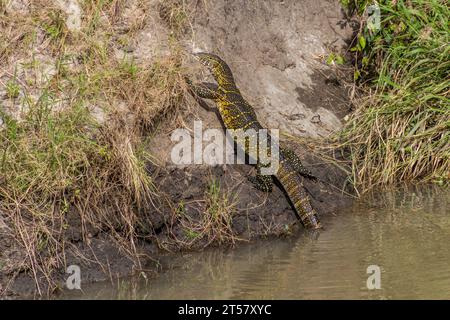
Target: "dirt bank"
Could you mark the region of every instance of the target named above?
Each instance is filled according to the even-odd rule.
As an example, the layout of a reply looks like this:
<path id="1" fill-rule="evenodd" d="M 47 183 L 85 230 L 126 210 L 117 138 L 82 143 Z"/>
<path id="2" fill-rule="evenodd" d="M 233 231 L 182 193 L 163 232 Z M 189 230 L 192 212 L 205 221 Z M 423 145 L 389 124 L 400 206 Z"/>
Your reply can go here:
<path id="1" fill-rule="evenodd" d="M 199 8 L 194 16 L 193 35 L 190 45 L 193 51 L 209 51 L 219 53 L 230 65 L 235 74 L 239 87 L 257 111 L 261 121 L 271 128 L 278 128 L 294 135 L 315 137 L 326 136 L 340 128 L 342 118 L 350 108 L 344 88 L 336 89 L 336 72 L 325 64 L 326 57 L 334 50 L 339 51 L 346 47 L 346 43 L 353 31 L 348 25 L 344 24 L 340 6 L 337 1 L 308 1 L 287 1 L 256 3 L 241 1 L 216 1 L 206 4 L 205 8 Z M 313 121 L 319 117 L 321 122 Z"/>
<path id="2" fill-rule="evenodd" d="M 244 95 L 254 107 L 262 123 L 294 137 L 324 137 L 340 128 L 344 117 L 351 107 L 344 83 L 347 75 L 324 63 L 328 54 L 342 50 L 352 31 L 343 24 L 344 19 L 338 2 L 322 0 L 268 2 L 224 1 L 168 1 L 163 5 L 158 1 L 132 1 L 122 7 L 125 16 L 121 24 L 145 11 L 145 20 L 129 43 L 114 46 L 115 55 L 127 54 L 139 62 L 148 61 L 171 50 L 169 44 L 175 38 L 186 51 L 208 51 L 221 55 L 230 65 L 235 74 L 237 83 Z M 146 213 L 151 229 L 139 225 L 141 237 L 134 244 L 137 252 L 127 252 L 117 243 L 112 241 L 108 230 L 91 229 L 76 213 L 67 213 L 68 231 L 65 235 L 70 246 L 66 249 L 65 266 L 75 264 L 81 266 L 83 282 L 101 281 L 143 270 L 158 271 L 157 257 L 181 250 L 198 250 L 210 245 L 233 245 L 239 241 L 303 231 L 294 212 L 278 187 L 268 194 L 255 190 L 245 177 L 255 169 L 246 165 L 207 166 L 203 165 L 176 166 L 170 160 L 171 141 L 170 136 L 174 129 L 183 126 L 191 129 L 194 120 L 202 120 L 204 128 L 220 128 L 220 123 L 215 114 L 196 106 L 190 113 L 182 112 L 170 122 L 163 122 L 147 139 L 146 147 L 153 157 L 146 169 L 161 196 L 156 210 L 150 206 Z M 310 146 L 291 141 L 286 143 L 299 154 L 305 164 L 320 180 L 319 184 L 304 180 L 314 206 L 320 215 L 337 214 L 350 203 L 351 199 L 343 194 L 347 187 L 345 173 L 337 167 L 325 162 Z M 0 219 L 0 291 L 9 296 L 37 294 L 33 278 L 46 283 L 45 274 L 35 274 L 26 266 L 27 254 L 11 237 L 12 231 L 7 222 Z M 174 16 L 165 14 L 168 3 L 184 9 L 188 13 L 186 27 L 175 31 L 166 21 Z M 226 212 L 229 222 L 205 221 L 203 212 L 217 206 L 220 215 Z M 62 289 L 66 280 L 65 267 L 53 275 Z M 8 109 L 14 108 L 14 100 L 8 99 Z M 189 68 L 194 62 L 188 58 L 185 62 Z M 130 257 L 141 256 L 140 264 Z M 202 79 L 209 77 L 198 74 L 193 78 Z M 8 66 L 12 71 L 17 61 Z M 115 231 L 120 232 L 122 226 L 117 226 Z"/>

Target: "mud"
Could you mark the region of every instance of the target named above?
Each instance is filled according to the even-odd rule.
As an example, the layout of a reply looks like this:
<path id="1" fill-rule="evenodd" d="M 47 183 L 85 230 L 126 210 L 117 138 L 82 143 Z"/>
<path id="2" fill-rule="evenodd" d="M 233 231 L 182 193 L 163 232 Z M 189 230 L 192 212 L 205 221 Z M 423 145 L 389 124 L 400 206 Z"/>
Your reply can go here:
<path id="1" fill-rule="evenodd" d="M 245 240 L 272 235 L 287 235 L 293 232 L 302 232 L 303 228 L 285 195 L 279 187 L 275 187 L 271 193 L 265 193 L 255 189 L 252 184 L 248 181 L 247 177 L 255 173 L 253 167 L 246 165 L 230 165 L 225 167 L 220 166 L 214 167 L 193 169 L 189 168 L 182 169 L 176 168 L 168 169 L 158 183 L 175 202 L 194 203 L 203 199 L 212 179 L 217 180 L 227 196 L 237 195 L 238 202 L 236 208 L 236 212 L 233 216 L 232 227 L 237 236 Z M 329 214 L 338 214 L 339 210 L 350 204 L 352 197 L 345 196 L 340 190 L 345 193 L 345 177 L 339 169 L 330 167 L 326 165 L 312 165 L 315 160 L 311 157 L 306 157 L 304 162 L 311 170 L 314 175 L 321 181 L 317 183 L 304 179 L 304 184 L 310 196 L 313 207 L 323 216 Z M 181 235 L 182 231 L 179 225 L 175 225 L 171 231 Z M 203 243 L 196 243 L 196 248 L 201 248 Z M 189 214 L 190 208 L 186 204 L 186 213 Z M 166 237 L 167 233 L 162 232 L 161 237 Z"/>
<path id="2" fill-rule="evenodd" d="M 261 122 L 269 128 L 276 128 L 293 136 L 322 137 L 338 130 L 351 107 L 344 83 L 347 75 L 338 73 L 324 62 L 330 50 L 339 51 L 343 49 L 352 31 L 341 23 L 344 17 L 337 1 L 318 0 L 257 2 L 220 0 L 216 1 L 193 1 L 188 4 L 195 7 L 191 24 L 192 29 L 182 41 L 187 51 L 207 51 L 219 54 L 230 64 L 238 85 L 245 97 L 254 107 Z M 185 205 L 185 214 L 192 219 L 198 219 L 198 208 L 212 179 L 217 179 L 223 193 L 236 198 L 236 209 L 232 218 L 232 228 L 237 240 L 250 241 L 261 237 L 282 236 L 304 231 L 283 192 L 278 188 L 267 194 L 257 190 L 247 181 L 247 176 L 254 173 L 254 169 L 248 165 L 204 166 L 200 165 L 180 167 L 170 163 L 171 125 L 167 124 L 150 140 L 149 149 L 158 161 L 158 166 L 149 165 L 148 170 L 154 177 L 155 185 L 172 203 Z M 190 242 L 181 223 L 173 222 L 173 209 L 166 205 L 161 212 L 151 212 L 150 218 L 154 231 L 136 245 L 142 256 L 142 264 L 138 265 L 117 248 L 107 235 L 100 232 L 92 233 L 88 243 L 81 239 L 76 222 L 72 223 L 73 231 L 69 236 L 72 247 L 67 257 L 67 264 L 79 264 L 83 271 L 83 282 L 111 280 L 143 270 L 157 272 L 160 257 L 175 256 L 177 251 L 203 249 L 208 243 L 204 241 Z M 322 215 L 339 214 L 351 203 L 351 197 L 345 195 L 346 177 L 343 171 L 316 158 L 302 145 L 290 143 L 290 147 L 298 153 L 304 163 L 321 182 L 315 183 L 305 179 L 304 184 L 310 194 L 313 207 Z M 7 238 L 8 231 L 0 219 L 0 289 L 8 286 L 7 296 L 34 297 L 37 293 L 33 280 L 20 266 L 25 257 Z M 155 10 L 156 1 L 149 1 L 149 7 L 155 11 L 149 15 L 146 26 L 137 36 L 138 41 L 132 47 L 119 49 L 117 54 L 129 53 L 139 61 L 169 50 L 165 43 L 169 33 Z M 216 115 L 199 108 L 192 117 L 184 120 L 189 125 L 194 120 L 202 120 L 205 128 L 221 128 Z M 62 269 L 57 276 L 63 288 L 67 276 Z M 14 284 L 6 282 L 14 274 Z M 86 255 L 87 259 L 80 260 L 80 254 Z M 197 79 L 209 79 L 205 74 Z M 131 5 L 130 14 L 136 14 Z M 188 242 L 189 246 L 179 245 Z"/>

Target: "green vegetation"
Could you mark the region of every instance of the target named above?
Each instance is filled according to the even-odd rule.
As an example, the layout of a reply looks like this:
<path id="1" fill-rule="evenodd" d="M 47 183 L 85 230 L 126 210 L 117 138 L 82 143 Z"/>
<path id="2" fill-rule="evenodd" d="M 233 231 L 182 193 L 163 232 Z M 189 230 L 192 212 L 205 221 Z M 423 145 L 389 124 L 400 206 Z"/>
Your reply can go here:
<path id="1" fill-rule="evenodd" d="M 204 199 L 195 209 L 199 214 L 192 216 L 186 214 L 185 204 L 181 203 L 176 210 L 184 231 L 186 240 L 180 239 L 177 240 L 178 243 L 184 243 L 184 247 L 189 247 L 198 246 L 205 247 L 213 243 L 219 244 L 226 243 L 233 243 L 237 240 L 232 228 L 232 218 L 236 211 L 237 198 L 222 190 L 219 182 L 212 176 L 210 182 L 205 194 Z"/>
<path id="2" fill-rule="evenodd" d="M 447 1 L 435 0 L 390 1 L 378 1 L 381 13 L 380 30 L 369 30 L 365 18 L 361 16 L 363 26 L 357 37 L 353 48 L 355 69 L 355 79 L 363 91 L 361 100 L 356 102 L 357 108 L 338 138 L 338 148 L 346 147 L 350 152 L 352 163 L 352 174 L 354 183 L 364 191 L 375 186 L 403 181 L 434 181 L 438 183 L 447 183 L 450 178 L 450 103 L 449 95 L 450 83 L 450 28 L 448 22 L 450 11 Z M 361 15 L 372 2 L 364 0 L 346 0 L 341 2 L 350 10 Z"/>
<path id="3" fill-rule="evenodd" d="M 0 90 L 5 93 L 0 99 L 0 219 L 5 223 L 8 239 L 24 253 L 19 272 L 24 271 L 34 276 L 38 291 L 55 288 L 54 274 L 66 266 L 66 252 L 80 240 L 88 246 L 93 233 L 103 232 L 111 237 L 122 251 L 138 261 L 137 242 L 140 238 L 152 236 L 153 229 L 148 214 L 150 210 L 158 213 L 158 203 L 162 198 L 145 168 L 152 161 L 144 144 L 160 121 L 176 114 L 181 106 L 189 108 L 183 65 L 183 55 L 177 41 L 190 27 L 188 7 L 183 0 L 160 1 L 157 9 L 160 17 L 170 30 L 167 55 L 136 61 L 121 50 L 139 41 L 135 34 L 146 25 L 145 9 L 140 16 L 124 17 L 125 0 L 79 0 L 83 13 L 80 30 L 73 32 L 66 27 L 66 14 L 50 0 L 36 0 L 31 2 L 28 12 L 6 12 L 7 1 L 0 1 Z M 400 1 L 381 1 L 381 28 L 376 31 L 362 28 L 354 45 L 355 80 L 365 92 L 356 110 L 337 139 L 336 148 L 350 150 L 353 182 L 364 190 L 377 185 L 406 180 L 431 180 L 444 184 L 449 180 L 450 154 L 449 59 L 449 8 L 445 1 Z M 216 243 L 234 242 L 236 238 L 232 230 L 232 218 L 236 211 L 236 198 L 223 190 L 217 180 L 212 179 L 203 199 L 171 206 L 184 234 L 175 236 L 175 241 L 186 247 Z M 369 1 L 341 1 L 350 9 L 362 15 Z M 341 65 L 349 59 L 333 52 L 326 61 L 330 64 Z M 72 233 L 80 233 L 80 239 L 70 239 Z M 137 0 L 135 6 L 140 7 L 144 1 Z M 1 261 L 0 270 L 7 264 Z"/>
<path id="4" fill-rule="evenodd" d="M 232 228 L 232 217 L 235 212 L 235 203 L 226 192 L 222 192 L 218 181 L 213 178 L 205 195 L 206 207 L 206 213 L 204 216 L 203 223 L 205 226 L 205 231 L 208 232 L 208 238 L 212 240 L 220 243 L 234 240 Z"/>
<path id="5" fill-rule="evenodd" d="M 11 79 L 13 80 L 9 80 L 6 85 L 6 93 L 8 97 L 9 98 L 13 99 L 18 97 L 20 93 L 20 87 L 15 80 L 16 79 Z"/>

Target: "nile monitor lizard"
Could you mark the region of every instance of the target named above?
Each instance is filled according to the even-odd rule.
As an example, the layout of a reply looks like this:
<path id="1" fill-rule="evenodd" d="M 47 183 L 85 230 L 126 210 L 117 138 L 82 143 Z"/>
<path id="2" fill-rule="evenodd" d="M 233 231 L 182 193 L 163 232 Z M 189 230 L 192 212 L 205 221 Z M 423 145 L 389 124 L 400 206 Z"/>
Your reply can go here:
<path id="1" fill-rule="evenodd" d="M 206 83 L 198 85 L 194 85 L 189 81 L 190 87 L 196 96 L 201 98 L 214 100 L 218 106 L 218 110 L 224 124 L 227 129 L 242 129 L 244 130 L 253 129 L 257 132 L 263 128 L 257 119 L 256 113 L 251 106 L 242 96 L 236 85 L 231 71 L 229 67 L 222 59 L 215 55 L 207 53 L 197 53 L 195 55 L 198 60 L 209 69 L 218 84 Z M 299 174 L 309 178 L 315 179 L 307 169 L 302 165 L 300 160 L 296 154 L 291 150 L 279 147 L 279 166 L 274 176 L 279 181 L 300 218 L 304 226 L 307 228 L 317 229 L 321 227 L 316 211 L 312 207 L 308 196 L 303 185 Z M 262 163 L 258 161 L 256 164 L 257 170 L 256 176 L 249 178 L 258 189 L 267 192 L 271 191 L 273 182 L 271 175 L 265 175 L 261 174 Z M 240 146 L 248 153 L 249 147 L 246 142 L 244 146 Z"/>

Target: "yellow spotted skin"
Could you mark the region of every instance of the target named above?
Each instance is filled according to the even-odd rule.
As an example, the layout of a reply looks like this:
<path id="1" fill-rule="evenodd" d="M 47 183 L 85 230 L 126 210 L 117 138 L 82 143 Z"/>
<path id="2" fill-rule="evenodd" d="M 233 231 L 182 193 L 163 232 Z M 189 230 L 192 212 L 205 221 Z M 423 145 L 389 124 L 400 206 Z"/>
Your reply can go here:
<path id="1" fill-rule="evenodd" d="M 197 53 L 195 55 L 198 60 L 210 70 L 217 84 L 209 84 L 193 85 L 190 83 L 192 91 L 201 98 L 210 99 L 215 101 L 224 124 L 227 129 L 254 129 L 256 132 L 263 128 L 257 119 L 257 116 L 250 104 L 243 98 L 235 83 L 233 75 L 229 67 L 221 58 L 216 55 L 208 53 Z M 309 197 L 303 185 L 300 175 L 310 178 L 314 178 L 308 170 L 303 167 L 299 158 L 293 151 L 284 148 L 280 148 L 279 169 L 274 177 L 280 182 L 296 212 L 305 227 L 309 229 L 317 229 L 321 228 L 317 213 L 311 206 Z M 256 187 L 262 190 L 271 191 L 272 179 L 270 176 L 261 176 L 258 169 L 257 177 L 252 177 Z M 246 142 L 246 146 L 241 146 L 248 153 L 250 147 Z"/>

